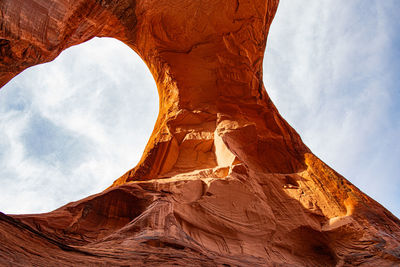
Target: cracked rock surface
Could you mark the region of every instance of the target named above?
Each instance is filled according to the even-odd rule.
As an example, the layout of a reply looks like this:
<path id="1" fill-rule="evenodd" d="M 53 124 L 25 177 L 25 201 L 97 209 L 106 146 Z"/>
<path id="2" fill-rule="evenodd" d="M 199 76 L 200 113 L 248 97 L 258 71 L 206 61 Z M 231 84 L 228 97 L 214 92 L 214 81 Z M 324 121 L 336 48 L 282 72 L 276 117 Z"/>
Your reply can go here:
<path id="1" fill-rule="evenodd" d="M 277 0 L 6 0 L 0 0 L 0 87 L 28 67 L 52 60 L 65 49 L 96 37 L 113 37 L 127 44 L 145 61 L 156 81 L 160 100 L 160 111 L 154 130 L 138 165 L 117 180 L 103 192 L 69 204 L 49 213 L 28 215 L 0 215 L 0 265 L 9 266 L 172 266 L 395 266 L 400 264 L 400 221 L 377 202 L 370 198 L 315 156 L 307 147 L 296 132 L 281 116 L 270 99 L 263 85 L 262 66 L 268 31 L 278 5 Z"/>

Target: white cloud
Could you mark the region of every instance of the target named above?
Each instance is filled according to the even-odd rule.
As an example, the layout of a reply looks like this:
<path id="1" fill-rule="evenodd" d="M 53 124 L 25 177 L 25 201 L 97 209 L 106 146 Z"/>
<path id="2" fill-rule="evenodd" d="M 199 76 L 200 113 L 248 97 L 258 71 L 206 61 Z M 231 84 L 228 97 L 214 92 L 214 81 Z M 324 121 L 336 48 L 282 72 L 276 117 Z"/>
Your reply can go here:
<path id="1" fill-rule="evenodd" d="M 11 81 L 0 92 L 0 149 L 0 178 L 2 182 L 0 189 L 0 211 L 8 213 L 28 213 L 50 211 L 70 201 L 82 198 L 105 189 L 117 178 L 136 164 L 139 159 L 153 128 L 158 110 L 158 97 L 155 83 L 148 69 L 139 57 L 127 46 L 116 40 L 104 38 L 97 38 L 84 44 L 66 50 L 53 62 L 37 66 L 27 70 Z"/>
<path id="2" fill-rule="evenodd" d="M 383 204 L 398 216 L 400 215 L 400 185 L 398 160 L 400 153 L 400 146 L 396 140 L 400 129 L 398 119 L 392 116 L 393 107 L 400 104 L 394 93 L 393 87 L 392 78 L 399 69 L 393 69 L 393 50 L 399 49 L 393 45 L 394 31 L 390 32 L 391 26 L 397 18 L 391 14 L 396 7 L 396 3 L 392 1 L 355 1 L 282 0 L 270 32 L 264 66 L 266 87 L 268 92 L 282 114 L 299 133 L 314 153 L 368 194 Z"/>

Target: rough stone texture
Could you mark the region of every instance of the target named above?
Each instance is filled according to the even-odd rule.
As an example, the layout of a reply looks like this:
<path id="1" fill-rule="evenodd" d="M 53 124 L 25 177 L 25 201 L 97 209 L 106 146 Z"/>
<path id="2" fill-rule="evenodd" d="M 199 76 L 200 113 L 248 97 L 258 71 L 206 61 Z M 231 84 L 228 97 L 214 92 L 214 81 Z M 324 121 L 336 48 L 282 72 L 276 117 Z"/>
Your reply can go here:
<path id="1" fill-rule="evenodd" d="M 160 112 L 154 130 L 139 164 L 117 180 L 105 191 L 77 202 L 70 203 L 50 213 L 30 215 L 0 215 L 0 266 L 56 266 L 127 265 L 169 266 L 175 264 L 186 266 L 392 266 L 400 264 L 400 221 L 379 204 L 367 196 L 312 154 L 295 131 L 280 115 L 265 91 L 262 80 L 262 63 L 268 31 L 278 4 L 278 0 L 14 0 L 0 0 L 0 86 L 4 84 L 27 67 L 52 60 L 63 50 L 96 36 L 117 38 L 131 47 L 146 62 L 156 81 L 160 99 Z"/>

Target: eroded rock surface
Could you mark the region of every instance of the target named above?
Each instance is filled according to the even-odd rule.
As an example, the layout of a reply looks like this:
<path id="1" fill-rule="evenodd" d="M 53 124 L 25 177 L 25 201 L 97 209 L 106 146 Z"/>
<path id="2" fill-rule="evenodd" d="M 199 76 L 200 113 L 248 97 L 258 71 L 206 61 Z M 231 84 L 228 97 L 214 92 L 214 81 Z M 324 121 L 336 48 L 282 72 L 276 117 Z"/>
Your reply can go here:
<path id="1" fill-rule="evenodd" d="M 37 265 L 42 266 L 138 265 L 159 266 L 179 265 L 186 266 L 392 266 L 400 264 L 400 221 L 386 209 L 363 193 L 310 152 L 294 129 L 282 118 L 266 93 L 262 80 L 262 63 L 268 31 L 278 5 L 278 0 L 55 0 L 0 0 L 0 86 L 29 66 L 53 60 L 62 50 L 96 36 L 117 38 L 131 47 L 146 62 L 156 81 L 160 99 L 160 112 L 153 132 L 139 164 L 117 180 L 105 191 L 45 214 L 0 216 L 0 265 L 17 266 Z"/>

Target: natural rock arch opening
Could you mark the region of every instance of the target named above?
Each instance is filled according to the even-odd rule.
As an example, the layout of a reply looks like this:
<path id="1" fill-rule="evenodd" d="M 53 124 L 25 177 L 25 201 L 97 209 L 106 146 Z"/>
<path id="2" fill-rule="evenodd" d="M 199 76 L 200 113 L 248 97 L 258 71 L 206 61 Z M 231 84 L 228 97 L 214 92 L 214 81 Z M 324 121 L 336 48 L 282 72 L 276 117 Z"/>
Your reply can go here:
<path id="1" fill-rule="evenodd" d="M 113 3 L 107 1 L 95 2 L 87 0 L 71 9 L 70 3 L 52 2 L 41 7 L 55 14 L 48 26 L 40 24 L 47 16 L 41 13 L 29 20 L 22 19 L 18 25 L 6 24 L 2 50 L 5 57 L 3 64 L 9 62 L 0 76 L 2 84 L 28 66 L 51 60 L 69 46 L 81 43 L 95 36 L 118 38 L 136 51 L 146 63 L 156 80 L 160 101 L 160 111 L 154 130 L 138 165 L 114 182 L 115 186 L 131 181 L 167 178 L 175 174 L 222 167 L 245 162 L 269 172 L 290 173 L 305 169 L 304 154 L 309 151 L 298 135 L 279 114 L 264 89 L 262 78 L 262 64 L 268 30 L 277 7 L 278 1 L 228 4 L 222 1 L 215 3 L 211 13 L 196 12 L 202 7 L 202 2 L 149 2 L 121 1 Z M 20 17 L 29 17 L 30 2 L 21 2 Z M 16 26 L 21 28 L 23 38 L 16 39 L 8 33 Z M 10 16 L 14 15 L 11 2 L 5 2 L 2 7 Z M 60 16 L 59 10 L 73 10 L 69 16 Z M 19 47 L 23 52 L 14 51 L 13 47 Z M 254 138 L 249 146 L 247 138 Z M 247 135 L 244 139 L 239 135 Z"/>
<path id="2" fill-rule="evenodd" d="M 9 63 L 0 74 L 0 85 L 28 66 L 53 59 L 62 50 L 96 36 L 117 38 L 135 50 L 147 64 L 156 81 L 160 97 L 160 111 L 154 130 L 139 164 L 120 178 L 108 189 L 98 194 L 67 205 L 47 214 L 11 216 L 0 214 L 1 229 L 12 229 L 16 234 L 3 241 L 7 246 L 5 259 L 16 259 L 22 262 L 39 262 L 44 266 L 50 258 L 53 262 L 65 261 L 73 266 L 80 262 L 111 264 L 148 264 L 150 260 L 156 264 L 205 265 L 261 265 L 270 264 L 313 265 L 317 257 L 325 256 L 327 264 L 368 263 L 383 265 L 398 261 L 395 250 L 398 246 L 399 220 L 312 154 L 296 132 L 280 115 L 268 96 L 262 82 L 262 63 L 268 31 L 278 4 L 277 0 L 232 1 L 140 0 L 97 1 L 83 0 L 78 2 L 25 0 L 4 0 L 0 5 L 4 14 L 2 52 Z M 299 239 L 305 232 L 310 239 L 318 232 L 318 241 L 305 248 L 306 257 L 293 253 L 305 243 Z M 38 246 L 28 259 L 21 258 L 21 239 L 26 247 Z M 173 249 L 166 257 L 161 256 L 159 248 Z M 36 12 L 31 21 L 27 19 L 36 3 Z M 185 254 L 176 257 L 178 250 Z"/>
<path id="3" fill-rule="evenodd" d="M 0 175 L 3 184 L 0 190 L 1 205 L 0 210 L 7 213 L 35 213 L 49 211 L 67 203 L 101 191 L 127 170 L 133 167 L 139 161 L 147 141 L 152 132 L 158 111 L 158 97 L 155 82 L 147 67 L 137 54 L 120 41 L 110 38 L 95 38 L 87 42 L 70 48 L 59 55 L 54 61 L 27 69 L 0 90 L 0 126 L 1 130 Z"/>

